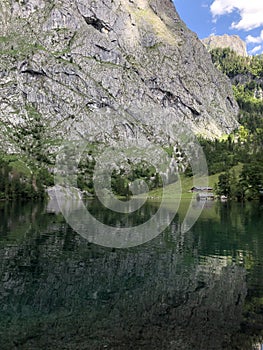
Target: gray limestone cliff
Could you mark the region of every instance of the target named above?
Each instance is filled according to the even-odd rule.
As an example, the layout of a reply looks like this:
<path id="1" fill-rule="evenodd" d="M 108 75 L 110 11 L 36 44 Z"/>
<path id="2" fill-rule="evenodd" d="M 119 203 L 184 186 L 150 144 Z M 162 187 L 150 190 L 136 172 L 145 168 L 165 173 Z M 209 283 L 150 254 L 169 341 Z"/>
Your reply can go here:
<path id="1" fill-rule="evenodd" d="M 203 44 L 208 48 L 208 50 L 216 48 L 230 48 L 234 51 L 239 55 L 244 57 L 248 56 L 246 46 L 246 44 L 239 36 L 235 35 L 229 35 L 225 34 L 221 36 L 213 35 L 209 36 L 208 38 L 202 39 Z"/>
<path id="2" fill-rule="evenodd" d="M 165 145 L 176 141 L 176 135 L 171 135 L 171 130 L 185 123 L 194 133 L 214 137 L 227 133 L 237 126 L 236 116 L 238 108 L 233 96 L 230 82 L 213 65 L 209 54 L 195 34 L 190 31 L 180 19 L 170 0 L 100 0 L 93 1 L 83 0 L 25 0 L 21 1 L 5 0 L 0 4 L 0 109 L 1 146 L 5 151 L 30 153 L 37 157 L 41 155 L 42 159 L 55 152 L 61 141 L 70 138 L 83 137 L 93 142 L 110 142 L 114 139 L 126 139 L 139 137 L 139 132 L 146 139 Z"/>

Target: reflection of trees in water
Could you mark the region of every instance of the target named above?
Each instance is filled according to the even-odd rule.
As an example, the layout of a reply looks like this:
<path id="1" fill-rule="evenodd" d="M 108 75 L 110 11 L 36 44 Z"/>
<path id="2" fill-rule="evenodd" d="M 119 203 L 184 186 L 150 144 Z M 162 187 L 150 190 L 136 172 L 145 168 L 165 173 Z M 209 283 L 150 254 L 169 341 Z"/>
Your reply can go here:
<path id="1" fill-rule="evenodd" d="M 40 215 L 40 210 L 35 217 L 35 230 L 18 244 L 6 245 L 0 251 L 2 283 L 0 293 L 1 312 L 0 317 L 0 336 L 4 340 L 2 349 L 67 349 L 122 349 L 231 349 L 235 348 L 247 350 L 252 347 L 253 337 L 258 332 L 253 325 L 254 320 L 260 328 L 260 303 L 255 296 L 255 292 L 247 291 L 246 274 L 244 267 L 237 262 L 232 262 L 233 255 L 212 256 L 215 251 L 211 235 L 216 234 L 218 226 L 214 232 L 212 222 L 204 223 L 186 234 L 182 235 L 178 230 L 178 222 L 177 217 L 164 234 L 143 246 L 124 250 L 113 250 L 91 245 L 74 233 L 62 222 L 53 215 Z M 254 246 L 248 238 L 240 243 Z M 205 236 L 203 229 L 210 231 L 210 237 Z M 212 241 L 210 246 L 205 240 Z M 245 310 L 245 319 L 241 313 Z"/>
<path id="2" fill-rule="evenodd" d="M 149 220 L 157 212 L 158 208 L 146 202 L 140 209 L 134 212 L 126 213 L 123 214 L 109 210 L 102 205 L 96 200 L 88 202 L 87 207 L 90 213 L 97 219 L 103 223 L 107 225 L 119 227 L 127 227 L 136 226 L 141 224 Z M 132 211 L 132 207 L 128 210 Z"/>
<path id="3" fill-rule="evenodd" d="M 25 203 L 21 202 L 6 201 L 4 202 L 0 202 L 0 228 L 1 236 L 10 236 L 18 238 L 22 238 L 27 231 L 33 226 L 41 223 L 41 217 L 40 215 L 44 208 L 44 203 L 34 202 L 30 203 L 30 202 Z"/>
<path id="4" fill-rule="evenodd" d="M 263 241 L 263 236 L 259 233 L 262 231 L 263 221 L 262 211 L 259 207 L 258 203 L 241 203 L 229 202 L 227 203 L 218 203 L 216 208 L 219 212 L 220 221 L 210 218 L 198 221 L 193 229 L 193 231 L 197 233 L 202 241 L 202 250 L 206 253 L 211 254 L 215 251 L 219 254 L 232 256 L 234 260 L 242 264 L 250 270 L 255 261 L 263 261 L 262 253 Z"/>

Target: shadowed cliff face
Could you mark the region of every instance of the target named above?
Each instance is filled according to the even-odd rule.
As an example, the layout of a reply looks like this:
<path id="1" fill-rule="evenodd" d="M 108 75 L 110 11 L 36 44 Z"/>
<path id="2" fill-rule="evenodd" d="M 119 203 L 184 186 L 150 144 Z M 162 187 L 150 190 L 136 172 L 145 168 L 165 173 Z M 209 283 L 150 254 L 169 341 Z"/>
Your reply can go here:
<path id="1" fill-rule="evenodd" d="M 57 1 L 30 0 L 20 1 L 1 1 L 0 14 L 0 36 L 1 116 L 1 139 L 5 149 L 21 151 L 31 150 L 35 147 L 42 148 L 43 153 L 52 152 L 62 139 L 83 135 L 92 141 L 110 142 L 115 138 L 136 138 L 138 129 L 146 137 L 164 145 L 177 139 L 172 130 L 174 125 L 178 126 L 184 123 L 196 133 L 202 133 L 208 136 L 218 136 L 233 129 L 237 124 L 235 117 L 237 110 L 229 81 L 214 68 L 209 55 L 194 33 L 188 30 L 177 14 L 171 1 L 122 0 L 72 1 L 65 0 Z"/>

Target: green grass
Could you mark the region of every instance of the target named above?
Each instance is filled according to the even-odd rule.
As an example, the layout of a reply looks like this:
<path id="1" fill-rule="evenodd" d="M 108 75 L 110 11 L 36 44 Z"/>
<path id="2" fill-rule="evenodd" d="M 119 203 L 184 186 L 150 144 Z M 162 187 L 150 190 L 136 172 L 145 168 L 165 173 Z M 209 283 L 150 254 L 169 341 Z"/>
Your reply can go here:
<path id="1" fill-rule="evenodd" d="M 191 204 L 191 199 L 196 198 L 196 193 L 189 192 L 193 185 L 193 177 L 187 177 L 183 174 L 180 174 L 181 183 L 182 189 L 181 197 L 179 207 L 177 212 L 181 221 L 184 219 Z M 176 184 L 174 183 L 166 186 L 166 194 L 163 199 L 164 201 L 163 205 L 170 211 L 174 211 L 175 207 L 175 200 L 180 197 L 176 192 Z M 219 221 L 220 217 L 217 205 L 209 205 L 209 200 L 200 215 L 202 217 L 203 215 L 206 219 L 210 219 L 215 221 Z M 150 202 L 155 205 L 159 207 L 162 196 L 163 188 L 159 188 L 149 192 L 148 197 Z M 208 176 L 208 185 L 214 188 L 218 181 L 219 177 L 221 173 Z M 230 171 L 235 171 L 237 177 L 239 175 L 242 169 L 242 164 L 237 164 L 239 165 L 233 167 Z"/>
<path id="2" fill-rule="evenodd" d="M 183 174 L 180 174 L 181 184 L 182 189 L 181 198 L 184 199 L 191 199 L 196 194 L 189 192 L 190 190 L 193 186 L 193 177 L 188 177 Z M 167 200 L 176 198 L 176 193 L 178 190 L 176 192 L 176 187 L 178 187 L 177 183 L 173 183 L 166 186 L 167 193 L 164 199 Z M 218 183 L 219 177 L 221 173 L 223 172 L 219 173 L 208 176 L 208 186 L 214 188 L 217 183 Z M 162 188 L 158 188 L 149 192 L 148 197 L 154 199 L 161 199 L 162 197 L 163 190 Z M 232 167 L 230 171 L 235 171 L 237 177 L 240 173 L 242 169 L 243 164 L 239 163 L 239 164 L 233 167 Z M 202 182 L 202 179 L 200 179 L 200 182 Z M 197 182 L 198 184 L 198 179 Z"/>

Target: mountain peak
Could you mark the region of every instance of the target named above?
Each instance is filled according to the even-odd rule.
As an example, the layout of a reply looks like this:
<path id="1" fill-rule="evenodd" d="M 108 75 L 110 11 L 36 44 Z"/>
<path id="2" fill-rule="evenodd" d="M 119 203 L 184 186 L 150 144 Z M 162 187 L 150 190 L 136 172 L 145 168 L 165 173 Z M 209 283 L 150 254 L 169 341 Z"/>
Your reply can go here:
<path id="1" fill-rule="evenodd" d="M 212 35 L 207 38 L 201 40 L 203 43 L 208 49 L 208 50 L 216 48 L 229 48 L 236 52 L 239 56 L 243 56 L 244 57 L 248 56 L 246 48 L 246 43 L 237 35 L 231 35 L 225 34 L 221 36 L 213 35 Z"/>

